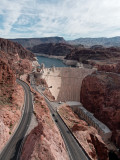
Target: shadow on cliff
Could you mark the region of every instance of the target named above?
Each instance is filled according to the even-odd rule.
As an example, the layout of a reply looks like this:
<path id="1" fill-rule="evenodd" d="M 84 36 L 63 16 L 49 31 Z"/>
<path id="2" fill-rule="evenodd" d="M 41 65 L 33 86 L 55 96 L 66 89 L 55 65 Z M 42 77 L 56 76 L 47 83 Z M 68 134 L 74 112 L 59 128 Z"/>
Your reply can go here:
<path id="1" fill-rule="evenodd" d="M 113 151 L 110 151 L 109 154 L 109 160 L 120 160 L 117 156 Z"/>

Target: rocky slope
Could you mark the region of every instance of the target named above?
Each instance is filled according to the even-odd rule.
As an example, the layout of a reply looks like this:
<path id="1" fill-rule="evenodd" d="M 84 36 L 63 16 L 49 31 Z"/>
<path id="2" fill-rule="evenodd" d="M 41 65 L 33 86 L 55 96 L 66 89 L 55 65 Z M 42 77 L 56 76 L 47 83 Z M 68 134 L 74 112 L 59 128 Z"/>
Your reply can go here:
<path id="1" fill-rule="evenodd" d="M 15 126 L 19 120 L 21 113 L 21 111 L 20 111 L 23 105 L 24 99 L 24 92 L 21 86 L 17 85 L 17 84 L 15 81 L 15 76 L 13 72 L 10 68 L 8 64 L 7 64 L 2 60 L 0 60 L 0 151 L 9 138 L 11 134 L 15 128 Z"/>
<path id="2" fill-rule="evenodd" d="M 64 121 L 72 132 L 82 146 L 86 152 L 90 157 L 93 160 L 99 160 L 97 159 L 104 160 L 108 160 L 108 151 L 106 146 L 102 140 L 102 139 L 98 134 L 97 130 L 91 126 L 89 126 L 86 122 L 82 120 L 72 111 L 70 107 L 66 105 L 61 105 L 59 109 L 59 113 Z"/>
<path id="3" fill-rule="evenodd" d="M 26 38 L 14 39 L 10 39 L 11 41 L 16 42 L 20 44 L 24 47 L 27 48 L 32 47 L 36 45 L 38 45 L 44 43 L 62 43 L 60 42 L 65 43 L 65 41 L 63 37 L 45 37 L 43 38 Z"/>
<path id="4" fill-rule="evenodd" d="M 6 83 L 6 87 L 8 85 L 13 85 L 15 82 L 15 76 L 9 66 L 10 65 L 8 65 L 2 60 L 0 60 L 0 83 L 1 85 L 5 85 Z"/>
<path id="5" fill-rule="evenodd" d="M 15 129 L 18 123 L 21 116 L 21 110 L 23 106 L 24 100 L 24 93 L 23 88 L 16 83 L 16 74 L 21 75 L 26 78 L 28 73 L 32 70 L 32 60 L 34 60 L 34 56 L 31 52 L 26 50 L 20 45 L 16 43 L 14 43 L 4 39 L 0 39 L 0 94 L 0 150 L 2 149 Z M 33 91 L 35 95 L 35 100 L 34 109 L 38 122 L 38 126 L 34 129 L 33 130 L 28 137 L 26 142 L 28 146 L 25 146 L 23 155 L 22 156 L 22 160 L 25 159 L 33 159 L 37 158 L 46 160 L 50 159 L 52 160 L 56 159 L 60 160 L 64 159 L 68 160 L 69 159 L 61 136 L 58 130 L 51 117 L 50 112 L 45 103 L 43 99 L 43 98 Z M 27 153 L 25 152 L 28 151 Z"/>
<path id="6" fill-rule="evenodd" d="M 19 57 L 19 58 L 23 59 L 26 58 L 32 60 L 34 59 L 34 55 L 29 51 L 24 48 L 19 44 L 15 42 L 12 42 L 6 39 L 0 38 L 0 51 L 2 51 L 6 53 L 8 57 L 9 54 L 9 56 L 14 55 L 14 57 L 17 53 Z"/>
<path id="7" fill-rule="evenodd" d="M 89 60 L 88 63 L 93 66 L 97 68 L 98 71 L 112 72 L 116 73 L 120 73 L 120 60 L 114 60 L 116 61 L 111 60 L 103 61 Z"/>
<path id="8" fill-rule="evenodd" d="M 71 60 L 76 60 L 84 63 L 88 63 L 88 60 L 97 60 L 99 61 L 111 59 L 114 60 L 119 59 L 120 61 L 120 49 L 118 48 L 110 47 L 112 48 L 98 48 L 100 47 L 96 48 L 97 47 L 93 48 L 95 47 L 91 48 L 87 49 L 87 48 L 75 50 L 66 56 L 66 59 Z"/>
<path id="9" fill-rule="evenodd" d="M 37 73 L 32 74 L 34 75 L 34 79 L 35 79 L 36 86 L 40 86 L 44 87 L 44 91 L 43 89 L 42 92 L 50 101 L 55 101 L 55 98 L 52 94 L 45 79 L 44 79 L 40 77 L 40 73 L 39 72 Z"/>
<path id="10" fill-rule="evenodd" d="M 97 72 L 93 74 L 86 77 L 85 78 L 82 83 L 81 92 L 81 102 L 85 108 L 89 110 L 91 112 L 95 114 L 93 115 L 109 127 L 112 131 L 112 140 L 117 147 L 120 147 L 120 75 L 115 73 L 113 73 Z"/>
<path id="11" fill-rule="evenodd" d="M 4 60 L 7 64 L 8 63 L 11 68 L 14 72 L 14 73 L 19 74 L 23 74 L 32 70 L 32 61 L 35 61 L 34 54 L 29 51 L 25 49 L 20 45 L 18 43 L 14 43 L 8 40 L 0 38 L 0 58 Z"/>
<path id="12" fill-rule="evenodd" d="M 21 110 L 23 106 L 24 100 L 24 92 L 23 88 L 16 83 L 16 76 L 18 76 L 25 73 L 29 73 L 32 69 L 32 61 L 35 60 L 34 57 L 34 55 L 29 51 L 25 49 L 20 45 L 18 43 L 14 43 L 8 40 L 0 38 L 0 127 L 1 125 L 0 132 L 0 151 L 5 144 L 16 127 L 21 116 Z"/>
<path id="13" fill-rule="evenodd" d="M 45 102 L 43 97 L 39 94 L 33 90 L 32 90 L 34 94 L 34 111 L 37 118 L 38 124 L 38 126 L 31 131 L 29 135 L 28 135 L 24 144 L 22 153 L 21 158 L 21 160 L 33 160 L 37 159 L 46 160 L 67 160 L 69 159 L 67 154 L 65 146 L 59 131 L 52 119 L 50 112 Z"/>
<path id="14" fill-rule="evenodd" d="M 45 54 L 49 55 L 64 56 L 71 53 L 73 49 L 74 49 L 76 48 L 72 46 L 64 43 L 48 43 L 46 44 L 45 42 L 44 44 L 40 44 L 32 47 L 33 48 L 27 48 L 30 50 L 35 53 Z"/>

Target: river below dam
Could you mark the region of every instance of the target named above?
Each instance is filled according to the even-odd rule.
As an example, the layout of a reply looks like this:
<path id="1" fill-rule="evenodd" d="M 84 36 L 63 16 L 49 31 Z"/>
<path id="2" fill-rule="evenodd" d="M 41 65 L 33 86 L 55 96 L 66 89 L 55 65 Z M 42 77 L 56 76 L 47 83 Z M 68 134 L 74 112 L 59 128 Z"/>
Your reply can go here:
<path id="1" fill-rule="evenodd" d="M 44 63 L 46 68 L 48 68 L 52 66 L 59 67 L 66 67 L 68 66 L 64 64 L 63 61 L 55 58 L 50 58 L 42 56 L 37 56 L 37 57 L 39 64 Z"/>

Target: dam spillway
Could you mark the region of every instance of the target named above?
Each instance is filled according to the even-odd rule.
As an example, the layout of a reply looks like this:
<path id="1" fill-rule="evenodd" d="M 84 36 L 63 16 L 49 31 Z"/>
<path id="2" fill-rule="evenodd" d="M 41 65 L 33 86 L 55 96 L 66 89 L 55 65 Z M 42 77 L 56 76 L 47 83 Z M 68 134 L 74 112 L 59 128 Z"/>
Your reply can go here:
<path id="1" fill-rule="evenodd" d="M 83 79 L 88 75 L 95 71 L 95 69 L 81 68 L 80 68 L 62 67 L 64 68 L 53 67 L 55 68 L 44 68 L 44 71 L 42 75 L 42 78 L 45 79 L 48 85 L 48 86 L 52 86 L 52 88 L 50 88 L 50 90 L 52 94 L 55 98 L 56 101 L 80 101 L 80 93 L 82 82 Z"/>

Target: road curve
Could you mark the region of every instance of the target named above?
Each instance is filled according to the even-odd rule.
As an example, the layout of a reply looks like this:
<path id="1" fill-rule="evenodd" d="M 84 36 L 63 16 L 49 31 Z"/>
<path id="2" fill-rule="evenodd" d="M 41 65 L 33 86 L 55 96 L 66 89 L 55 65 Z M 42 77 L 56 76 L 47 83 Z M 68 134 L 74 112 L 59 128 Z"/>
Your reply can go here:
<path id="1" fill-rule="evenodd" d="M 18 84 L 19 84 L 24 88 L 25 96 L 24 109 L 24 113 L 23 113 L 21 121 L 18 127 L 13 136 L 10 140 L 8 144 L 5 147 L 0 155 L 0 160 L 16 160 L 17 158 L 17 157 L 19 150 L 21 144 L 26 132 L 28 128 L 30 123 L 33 110 L 32 97 L 29 86 L 24 82 L 20 80 L 16 79 L 18 80 L 16 80 Z"/>
<path id="2" fill-rule="evenodd" d="M 52 106 L 48 99 L 45 97 L 44 97 L 49 108 L 50 108 L 52 115 L 54 114 L 55 116 L 53 117 L 60 131 L 66 146 L 69 154 L 70 159 L 73 160 L 90 160 L 89 156 L 86 153 L 80 145 L 73 136 L 71 132 L 65 124 L 57 112 L 53 110 Z M 57 119 L 57 123 L 56 121 Z"/>
<path id="3" fill-rule="evenodd" d="M 69 154 L 70 160 L 92 160 L 89 157 L 75 138 L 70 131 L 63 121 L 59 115 L 54 109 L 51 103 L 47 97 L 45 97 L 43 93 L 38 90 L 35 84 L 35 81 L 33 76 L 31 73 L 30 77 L 30 81 L 31 85 L 35 90 L 39 92 L 43 95 L 48 106 L 50 110 L 52 115 L 53 115 L 53 119 L 55 120 L 56 124 L 58 127 L 60 131 L 64 141 Z"/>

